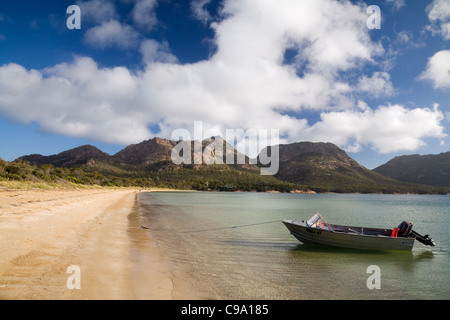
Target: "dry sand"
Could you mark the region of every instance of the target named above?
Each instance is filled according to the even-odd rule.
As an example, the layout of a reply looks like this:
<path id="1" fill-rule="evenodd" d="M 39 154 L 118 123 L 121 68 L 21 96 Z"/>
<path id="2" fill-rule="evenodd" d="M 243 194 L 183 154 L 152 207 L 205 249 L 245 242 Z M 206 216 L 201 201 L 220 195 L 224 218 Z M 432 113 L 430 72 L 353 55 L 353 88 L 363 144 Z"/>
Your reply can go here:
<path id="1" fill-rule="evenodd" d="M 136 192 L 132 190 L 91 189 L 87 190 L 0 190 L 0 300 L 14 299 L 19 300 L 92 300 L 171 299 L 173 287 L 170 275 L 166 270 L 156 245 L 141 228 L 139 217 L 134 209 L 136 196 Z M 81 288 L 68 288 L 75 283 L 79 274 Z M 80 273 L 71 271 L 70 266 L 78 266 Z"/>

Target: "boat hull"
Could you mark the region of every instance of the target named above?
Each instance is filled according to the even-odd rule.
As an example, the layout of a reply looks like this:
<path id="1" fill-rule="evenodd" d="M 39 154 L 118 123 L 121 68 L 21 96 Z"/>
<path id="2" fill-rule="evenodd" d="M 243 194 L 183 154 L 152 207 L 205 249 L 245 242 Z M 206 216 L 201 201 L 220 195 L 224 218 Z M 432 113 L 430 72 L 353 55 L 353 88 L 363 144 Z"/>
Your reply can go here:
<path id="1" fill-rule="evenodd" d="M 308 227 L 305 221 L 283 220 L 283 223 L 295 238 L 297 238 L 300 242 L 305 243 L 319 244 L 324 245 L 338 247 L 355 249 L 374 250 L 412 250 L 415 239 L 408 237 L 393 237 L 381 235 L 367 235 L 354 233 L 344 233 Z"/>

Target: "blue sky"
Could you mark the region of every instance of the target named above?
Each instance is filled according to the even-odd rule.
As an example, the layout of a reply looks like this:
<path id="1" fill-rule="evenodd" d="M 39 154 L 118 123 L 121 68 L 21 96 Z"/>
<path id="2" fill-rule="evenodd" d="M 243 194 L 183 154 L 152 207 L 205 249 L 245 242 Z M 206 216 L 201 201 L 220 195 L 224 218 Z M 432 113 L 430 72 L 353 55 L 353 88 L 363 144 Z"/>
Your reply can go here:
<path id="1" fill-rule="evenodd" d="M 433 154 L 450 151 L 450 2 L 446 0 L 383 0 L 379 1 L 289 0 L 114 0 L 2 1 L 0 5 L 0 158 L 10 161 L 28 153 L 55 154 L 83 144 L 91 144 L 112 155 L 128 145 L 155 137 L 169 138 L 177 128 L 193 129 L 194 121 L 202 121 L 204 127 L 221 134 L 227 129 L 279 129 L 281 142 L 318 141 L 335 143 L 364 166 L 373 168 L 400 154 Z M 65 11 L 72 4 L 81 8 L 81 29 L 67 29 L 66 21 L 72 16 Z M 368 29 L 367 20 L 377 18 L 367 11 L 369 5 L 379 6 L 381 15 L 380 29 Z"/>

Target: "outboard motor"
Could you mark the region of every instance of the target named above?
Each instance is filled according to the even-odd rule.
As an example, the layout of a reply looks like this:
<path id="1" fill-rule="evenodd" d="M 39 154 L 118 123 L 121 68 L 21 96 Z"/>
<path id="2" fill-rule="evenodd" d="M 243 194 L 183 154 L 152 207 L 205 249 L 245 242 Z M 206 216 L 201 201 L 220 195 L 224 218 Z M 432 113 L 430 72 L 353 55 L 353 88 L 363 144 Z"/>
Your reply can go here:
<path id="1" fill-rule="evenodd" d="M 412 229 L 412 224 L 408 222 L 404 221 L 399 224 L 398 229 L 398 236 L 405 237 L 412 237 L 414 238 L 425 245 L 434 246 L 435 246 L 435 244 L 434 240 L 429 237 L 429 235 L 427 235 L 423 236 L 413 230 Z"/>
<path id="2" fill-rule="evenodd" d="M 412 224 L 408 222 L 404 221 L 403 221 L 399 224 L 398 229 L 398 236 L 405 237 L 411 236 L 410 235 L 412 230 Z"/>

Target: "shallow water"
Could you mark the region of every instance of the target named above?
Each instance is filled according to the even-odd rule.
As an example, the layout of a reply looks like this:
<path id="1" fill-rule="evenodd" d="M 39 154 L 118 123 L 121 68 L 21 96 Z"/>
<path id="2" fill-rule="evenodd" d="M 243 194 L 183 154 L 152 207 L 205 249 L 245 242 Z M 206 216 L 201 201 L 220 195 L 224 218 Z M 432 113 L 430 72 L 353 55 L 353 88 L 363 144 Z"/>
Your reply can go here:
<path id="1" fill-rule="evenodd" d="M 450 299 L 450 279 L 449 275 L 450 259 L 448 249 L 450 238 L 448 234 L 450 207 L 450 196 L 398 195 L 281 194 L 261 193 L 178 192 L 139 193 L 139 211 L 150 236 L 155 239 L 173 279 L 174 299 Z M 422 234 L 429 234 L 436 241 L 436 247 L 427 247 L 416 241 L 412 252 L 382 251 L 363 251 L 302 244 L 293 237 L 281 222 L 282 219 L 307 219 L 319 211 L 329 223 L 358 226 L 394 228 L 403 220 L 411 222 L 414 230 Z M 380 267 L 380 289 L 368 289 L 367 282 L 372 273 L 368 273 L 368 267 L 373 265 Z"/>

